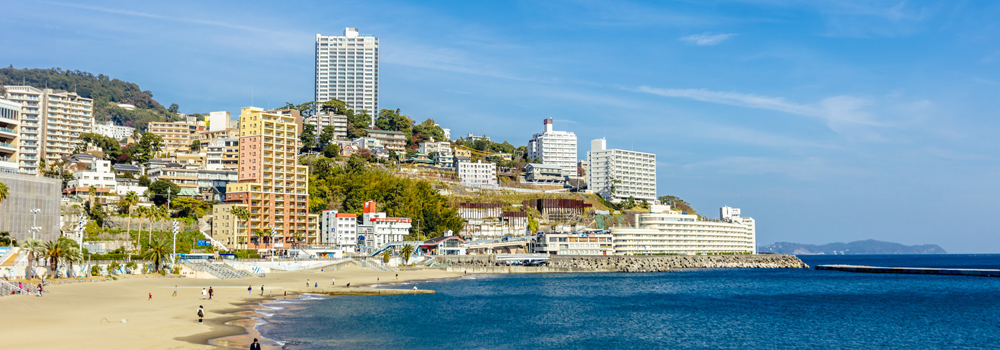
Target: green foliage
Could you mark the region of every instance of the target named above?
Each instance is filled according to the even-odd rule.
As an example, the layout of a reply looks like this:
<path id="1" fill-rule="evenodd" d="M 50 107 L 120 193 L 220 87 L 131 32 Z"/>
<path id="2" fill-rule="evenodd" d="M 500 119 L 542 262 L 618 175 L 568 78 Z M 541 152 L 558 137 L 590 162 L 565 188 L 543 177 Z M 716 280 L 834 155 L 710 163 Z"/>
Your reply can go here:
<path id="1" fill-rule="evenodd" d="M 91 267 L 91 271 L 90 272 L 91 276 L 97 276 L 101 275 L 101 267 L 96 265 Z"/>
<path id="2" fill-rule="evenodd" d="M 116 261 L 113 261 L 108 267 L 108 274 L 110 275 L 114 275 L 118 269 L 122 267 L 120 263 Z"/>
<path id="3" fill-rule="evenodd" d="M 201 145 L 201 141 L 199 140 L 195 140 L 190 144 L 189 149 L 192 151 L 196 151 L 194 152 L 200 151 Z"/>
<path id="4" fill-rule="evenodd" d="M 179 186 L 168 180 L 161 180 L 154 182 L 149 186 L 148 190 L 155 195 L 150 199 L 157 205 L 162 205 L 167 202 L 168 190 L 169 189 L 170 200 L 173 201 L 181 190 Z"/>
<path id="5" fill-rule="evenodd" d="M 399 109 L 394 110 L 386 109 L 382 109 L 375 120 L 375 127 L 381 130 L 394 131 L 403 132 L 406 136 L 407 142 L 407 147 L 413 146 L 413 120 L 407 116 L 401 114 Z"/>
<path id="6" fill-rule="evenodd" d="M 61 237 L 54 241 L 50 241 L 43 244 L 43 252 L 44 256 L 48 261 L 54 277 L 58 278 L 58 274 L 54 272 L 58 270 L 59 263 L 64 262 L 69 263 L 81 261 L 82 257 L 80 247 L 76 241 L 63 237 Z"/>
<path id="7" fill-rule="evenodd" d="M 316 126 L 312 124 L 304 124 L 302 133 L 299 135 L 300 141 L 302 145 L 302 153 L 313 149 L 316 147 L 316 136 L 315 132 Z"/>
<path id="8" fill-rule="evenodd" d="M 321 147 L 327 145 L 331 141 L 335 139 L 335 130 L 334 126 L 328 125 L 323 127 L 321 134 L 319 136 L 319 144 Z"/>
<path id="9" fill-rule="evenodd" d="M 331 143 L 326 145 L 323 148 L 323 154 L 325 157 L 332 158 L 339 158 L 340 156 L 340 147 L 336 144 Z"/>
<path id="10" fill-rule="evenodd" d="M 19 69 L 11 68 L 0 68 L 0 85 L 19 85 L 23 83 L 36 88 L 50 88 L 58 90 L 74 91 L 83 97 L 94 99 L 93 107 L 95 119 L 101 121 L 112 121 L 119 125 L 131 126 L 141 129 L 145 128 L 148 123 L 154 121 L 172 121 L 178 119 L 154 99 L 150 91 L 143 91 L 135 84 L 111 78 L 102 74 L 96 76 L 91 73 L 80 71 L 63 70 L 59 68 L 43 69 Z M 117 104 L 130 104 L 135 106 L 134 110 L 128 110 L 117 107 Z"/>
<path id="11" fill-rule="evenodd" d="M 435 125 L 435 121 L 431 119 L 426 119 L 425 121 L 419 124 L 412 126 L 413 134 L 413 142 L 417 144 L 421 142 L 436 141 L 450 141 L 445 139 L 444 132 L 440 126 Z"/>
<path id="12" fill-rule="evenodd" d="M 17 240 L 13 238 L 9 232 L 5 231 L 4 232 L 0 232 L 0 246 L 17 246 Z"/>
<path id="13" fill-rule="evenodd" d="M 389 249 L 387 249 L 383 251 L 382 256 L 382 261 L 385 265 L 386 264 L 390 261 L 391 257 L 391 250 Z"/>
<path id="14" fill-rule="evenodd" d="M 172 242 L 170 242 L 166 239 L 162 237 L 158 237 L 153 240 L 143 255 L 144 258 L 154 261 L 154 271 L 160 271 L 161 262 L 169 257 L 171 253 Z"/>
<path id="15" fill-rule="evenodd" d="M 235 255 L 240 259 L 255 259 L 260 258 L 260 256 L 256 250 L 239 250 L 234 252 Z"/>
<path id="16" fill-rule="evenodd" d="M 6 200 L 9 195 L 9 189 L 7 185 L 2 182 L 0 182 L 0 203 L 1 203 L 5 200 Z"/>
<path id="17" fill-rule="evenodd" d="M 363 208 L 363 203 L 370 200 L 376 201 L 379 211 L 383 211 L 392 217 L 406 217 L 420 221 L 419 232 L 413 232 L 409 238 L 421 240 L 439 236 L 446 230 L 460 232 L 465 222 L 458 215 L 457 209 L 452 206 L 447 198 L 439 194 L 428 181 L 400 177 L 383 170 L 368 167 L 367 163 L 361 156 L 353 155 L 344 167 L 329 159 L 318 159 L 311 167 L 309 183 L 310 203 L 311 212 L 318 213 L 325 209 L 338 209 L 342 212 L 360 214 Z"/>
<path id="18" fill-rule="evenodd" d="M 684 212 L 693 215 L 699 215 L 687 202 L 676 196 L 670 195 L 666 195 L 662 196 L 658 196 L 658 200 L 663 204 L 671 206 L 672 210 Z"/>
<path id="19" fill-rule="evenodd" d="M 146 175 L 143 175 L 139 177 L 138 182 L 139 186 L 148 187 L 151 185 L 151 181 L 150 180 Z"/>
<path id="20" fill-rule="evenodd" d="M 189 198 L 175 198 L 171 204 L 173 210 L 178 210 L 177 217 L 187 217 L 196 219 L 205 216 L 208 211 L 210 211 L 215 202 L 208 202 L 197 199 Z"/>
<path id="21" fill-rule="evenodd" d="M 403 264 L 406 265 L 414 251 L 414 247 L 412 245 L 406 244 L 408 245 L 403 246 L 400 253 L 403 259 Z"/>

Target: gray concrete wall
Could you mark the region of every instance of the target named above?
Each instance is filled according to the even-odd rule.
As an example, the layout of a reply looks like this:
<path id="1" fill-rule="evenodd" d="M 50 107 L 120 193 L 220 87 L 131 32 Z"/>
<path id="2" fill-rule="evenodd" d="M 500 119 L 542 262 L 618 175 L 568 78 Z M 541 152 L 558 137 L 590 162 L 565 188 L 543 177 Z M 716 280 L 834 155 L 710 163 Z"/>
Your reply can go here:
<path id="1" fill-rule="evenodd" d="M 9 194 L 7 199 L 0 203 L 0 232 L 7 231 L 19 241 L 31 237 L 30 229 L 33 219 L 32 208 L 42 209 L 37 216 L 37 223 L 42 229 L 36 234 L 36 238 L 46 241 L 60 238 L 60 215 L 61 183 L 58 179 L 0 172 L 0 182 L 4 183 L 9 189 Z"/>

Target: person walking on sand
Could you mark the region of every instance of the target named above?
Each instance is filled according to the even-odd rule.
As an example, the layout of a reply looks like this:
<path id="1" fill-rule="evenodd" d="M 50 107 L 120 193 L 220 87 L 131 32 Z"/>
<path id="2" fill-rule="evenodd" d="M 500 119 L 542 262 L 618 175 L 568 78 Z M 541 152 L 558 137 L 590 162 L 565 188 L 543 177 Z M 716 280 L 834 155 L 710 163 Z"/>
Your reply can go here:
<path id="1" fill-rule="evenodd" d="M 177 296 L 178 291 L 178 287 L 179 286 L 175 285 L 175 288 L 174 288 L 172 296 L 175 297 Z"/>
<path id="2" fill-rule="evenodd" d="M 263 296 L 264 288 L 263 284 L 260 288 L 260 295 Z"/>
<path id="3" fill-rule="evenodd" d="M 395 274 L 395 279 L 398 280 L 398 274 L 399 273 Z"/>
<path id="4" fill-rule="evenodd" d="M 148 299 L 146 300 L 151 301 L 152 297 L 152 295 L 150 292 L 148 295 Z"/>
<path id="5" fill-rule="evenodd" d="M 43 289 L 43 284 L 38 284 L 38 287 L 37 291 L 38 297 L 42 297 Z"/>
<path id="6" fill-rule="evenodd" d="M 261 350 L 261 348 L 260 343 L 259 343 L 257 338 L 255 338 L 254 337 L 253 342 L 250 346 L 250 350 Z"/>
<path id="7" fill-rule="evenodd" d="M 332 280 L 332 285 L 335 285 L 335 277 L 333 277 Z"/>
<path id="8" fill-rule="evenodd" d="M 251 295 L 252 293 L 252 286 L 248 286 L 248 295 Z"/>
<path id="9" fill-rule="evenodd" d="M 307 279 L 306 286 L 309 287 L 310 281 L 311 280 Z"/>
<path id="10" fill-rule="evenodd" d="M 199 324 L 203 323 L 203 318 L 205 314 L 204 311 L 203 306 L 200 305 L 198 311 L 197 309 L 197 314 L 199 318 Z"/>
<path id="11" fill-rule="evenodd" d="M 211 300 L 214 294 L 214 291 L 212 287 L 210 286 L 208 290 L 208 296 L 209 300 Z"/>
<path id="12" fill-rule="evenodd" d="M 202 295 L 202 300 L 206 299 L 207 297 L 207 292 L 205 288 L 204 287 L 201 293 Z"/>

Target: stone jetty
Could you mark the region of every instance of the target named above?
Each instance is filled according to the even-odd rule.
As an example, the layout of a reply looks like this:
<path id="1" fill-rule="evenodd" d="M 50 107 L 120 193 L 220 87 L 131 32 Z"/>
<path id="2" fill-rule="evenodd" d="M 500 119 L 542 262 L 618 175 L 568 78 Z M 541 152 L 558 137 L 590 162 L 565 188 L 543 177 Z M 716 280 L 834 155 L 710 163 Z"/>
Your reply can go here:
<path id="1" fill-rule="evenodd" d="M 761 254 L 757 255 L 675 255 L 653 256 L 551 256 L 548 262 L 538 267 L 521 267 L 508 272 L 660 272 L 678 269 L 713 268 L 809 268 L 809 266 L 793 255 Z M 465 255 L 467 256 L 436 256 L 433 266 L 447 267 L 454 271 L 465 269 L 479 273 L 505 266 L 503 262 L 498 262 L 491 256 Z M 494 272 L 502 272 L 501 269 Z"/>

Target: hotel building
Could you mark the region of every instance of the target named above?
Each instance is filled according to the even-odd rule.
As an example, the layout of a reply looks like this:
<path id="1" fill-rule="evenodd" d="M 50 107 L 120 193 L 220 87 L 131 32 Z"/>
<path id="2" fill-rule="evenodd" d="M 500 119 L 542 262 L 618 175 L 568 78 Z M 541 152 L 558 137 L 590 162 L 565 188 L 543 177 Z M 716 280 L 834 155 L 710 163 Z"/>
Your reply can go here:
<path id="1" fill-rule="evenodd" d="M 475 163 L 467 162 L 454 163 L 457 175 L 461 184 L 488 185 L 497 185 L 497 171 L 495 163 L 483 163 L 481 160 Z"/>
<path id="2" fill-rule="evenodd" d="M 636 228 L 611 228 L 611 233 L 614 238 L 615 250 L 617 255 L 679 254 L 690 255 L 701 253 L 756 253 L 755 223 L 752 218 L 740 218 L 738 208 L 722 207 L 723 217 L 718 220 L 708 220 L 671 210 L 669 206 L 652 205 L 649 213 L 636 214 Z"/>
<path id="3" fill-rule="evenodd" d="M 652 202 L 656 199 L 656 159 L 655 154 L 615 149 L 606 149 L 606 139 L 596 139 L 591 141 L 591 151 L 587 151 L 587 183 L 590 190 L 601 195 L 605 199 L 616 202 L 630 198 Z"/>
<path id="4" fill-rule="evenodd" d="M 246 204 L 251 214 L 249 225 L 249 231 L 265 230 L 264 244 L 259 244 L 259 249 L 269 249 L 270 233 L 275 228 L 275 248 L 289 248 L 285 243 L 292 243 L 295 237 L 309 237 L 308 210 L 308 179 L 306 166 L 298 165 L 297 158 L 298 142 L 297 125 L 294 117 L 264 112 L 261 108 L 247 107 L 242 109 L 239 117 L 240 151 L 238 174 L 238 183 L 227 185 L 226 202 Z M 259 238 L 252 235 L 247 242 L 254 242 Z"/>
<path id="5" fill-rule="evenodd" d="M 529 158 L 538 158 L 543 164 L 560 166 L 564 174 L 576 174 L 577 150 L 577 138 L 573 132 L 557 131 L 553 131 L 553 120 L 549 118 L 544 120 L 544 132 L 534 134 L 527 146 Z"/>
<path id="6" fill-rule="evenodd" d="M 384 148 L 388 150 L 394 151 L 402 156 L 402 153 L 405 153 L 406 143 L 407 141 L 406 134 L 398 131 L 377 130 L 371 129 L 365 129 L 368 137 L 379 140 Z"/>
<path id="7" fill-rule="evenodd" d="M 387 217 L 386 212 L 377 212 L 376 207 L 376 202 L 372 201 L 367 201 L 364 205 L 361 223 L 357 226 L 358 242 L 364 245 L 362 249 L 366 248 L 373 251 L 387 244 L 398 242 L 402 242 L 409 233 L 412 223 L 411 218 L 403 218 Z"/>
<path id="8" fill-rule="evenodd" d="M 73 92 L 49 89 L 40 89 L 27 86 L 6 86 L 6 99 L 21 104 L 18 158 L 20 172 L 30 174 L 38 174 L 39 161 L 45 160 L 49 164 L 55 164 L 64 156 L 69 156 L 77 145 L 81 134 L 92 132 L 94 123 L 92 99 L 81 97 Z"/>
<path id="9" fill-rule="evenodd" d="M 358 112 L 365 110 L 371 117 L 372 126 L 379 110 L 379 63 L 378 37 L 360 35 L 357 28 L 346 28 L 343 36 L 323 36 L 316 33 L 315 52 L 315 101 L 324 102 L 333 99 L 343 101 L 351 108 Z"/>
<path id="10" fill-rule="evenodd" d="M 115 125 L 112 121 L 105 123 L 98 123 L 94 125 L 94 133 L 109 137 L 119 141 L 124 140 L 132 136 L 135 131 L 135 128 L 124 126 Z"/>
<path id="11" fill-rule="evenodd" d="M 247 232 L 245 224 L 240 222 L 236 216 L 231 214 L 232 209 L 238 207 L 247 209 L 247 205 L 241 204 L 224 203 L 213 205 L 211 233 L 212 238 L 224 244 L 227 248 L 234 249 L 247 249 Z"/>
<path id="12" fill-rule="evenodd" d="M 346 115 L 338 115 L 330 113 L 321 113 L 312 116 L 306 117 L 304 121 L 307 124 L 311 124 L 316 126 L 315 133 L 318 137 L 323 131 L 326 126 L 332 126 L 334 129 L 334 135 L 336 140 L 342 140 L 347 138 L 347 128 L 348 120 Z"/>
<path id="13" fill-rule="evenodd" d="M 0 172 L 18 173 L 18 167 L 17 160 L 19 137 L 19 115 L 21 108 L 20 104 L 5 100 L 0 99 Z"/>
<path id="14" fill-rule="evenodd" d="M 320 220 L 320 242 L 325 245 L 329 245 L 338 247 L 344 250 L 354 252 L 357 246 L 358 227 L 356 214 L 346 213 L 340 213 L 336 210 L 324 210 L 321 215 Z"/>

